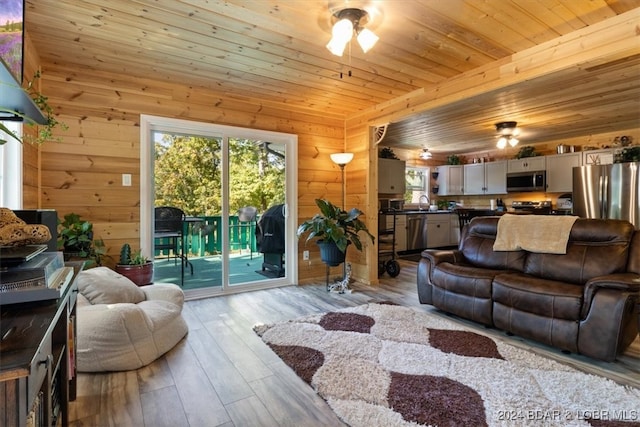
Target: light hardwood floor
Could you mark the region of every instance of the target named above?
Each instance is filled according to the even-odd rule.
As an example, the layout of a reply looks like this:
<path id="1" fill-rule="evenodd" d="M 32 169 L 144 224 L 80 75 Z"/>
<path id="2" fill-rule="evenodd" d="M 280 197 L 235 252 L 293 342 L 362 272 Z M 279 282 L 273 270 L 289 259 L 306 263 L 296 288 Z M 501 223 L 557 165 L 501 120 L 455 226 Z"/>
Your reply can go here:
<path id="1" fill-rule="evenodd" d="M 273 353 L 251 329 L 257 323 L 271 323 L 371 302 L 389 301 L 445 315 L 418 303 L 415 283 L 416 263 L 401 261 L 401 273 L 396 279 L 387 278 L 377 287 L 354 284 L 352 294 L 326 293 L 323 284 L 310 284 L 190 301 L 185 304 L 184 314 L 189 326 L 189 335 L 166 355 L 148 366 L 135 371 L 99 374 L 78 374 L 78 399 L 70 405 L 70 426 L 198 427 L 209 426 L 239 427 L 252 426 L 291 426 L 302 427 L 343 425 L 326 404 Z M 570 355 L 467 322 L 446 316 L 450 319 L 567 363 L 585 371 L 609 377 L 619 382 L 640 387 L 640 338 L 614 363 L 599 362 L 580 356 Z"/>

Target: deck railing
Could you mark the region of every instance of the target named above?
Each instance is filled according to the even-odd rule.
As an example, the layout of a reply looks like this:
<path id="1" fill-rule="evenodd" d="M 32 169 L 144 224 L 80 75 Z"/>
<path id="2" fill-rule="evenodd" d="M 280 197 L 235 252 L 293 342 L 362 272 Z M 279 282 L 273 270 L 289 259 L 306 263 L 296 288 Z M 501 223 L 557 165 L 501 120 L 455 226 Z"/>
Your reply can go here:
<path id="1" fill-rule="evenodd" d="M 203 256 L 208 255 L 221 254 L 222 250 L 222 220 L 221 216 L 199 216 L 197 217 L 189 217 L 183 224 L 183 231 L 185 247 L 184 253 L 188 256 Z M 230 250 L 232 252 L 245 250 L 251 248 L 251 252 L 257 252 L 257 245 L 255 233 L 256 227 L 256 222 L 246 223 L 240 223 L 237 216 L 231 216 L 228 223 Z M 160 255 L 161 251 L 156 251 L 156 256 Z"/>

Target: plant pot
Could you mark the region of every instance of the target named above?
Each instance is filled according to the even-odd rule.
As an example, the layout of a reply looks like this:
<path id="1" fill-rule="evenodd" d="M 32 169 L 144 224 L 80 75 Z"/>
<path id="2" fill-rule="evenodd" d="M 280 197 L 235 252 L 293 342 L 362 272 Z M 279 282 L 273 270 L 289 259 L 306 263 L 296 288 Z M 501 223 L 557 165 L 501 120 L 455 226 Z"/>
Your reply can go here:
<path id="1" fill-rule="evenodd" d="M 120 274 L 128 278 L 137 285 L 140 286 L 146 285 L 152 283 L 153 277 L 153 262 L 147 262 L 146 264 L 134 265 L 127 265 L 117 264 L 115 267 L 115 271 Z"/>
<path id="2" fill-rule="evenodd" d="M 322 240 L 318 240 L 317 243 L 320 249 L 320 256 L 322 261 L 326 264 L 332 267 L 338 266 L 344 262 L 346 257 L 346 251 L 341 253 L 334 241 L 326 242 Z"/>

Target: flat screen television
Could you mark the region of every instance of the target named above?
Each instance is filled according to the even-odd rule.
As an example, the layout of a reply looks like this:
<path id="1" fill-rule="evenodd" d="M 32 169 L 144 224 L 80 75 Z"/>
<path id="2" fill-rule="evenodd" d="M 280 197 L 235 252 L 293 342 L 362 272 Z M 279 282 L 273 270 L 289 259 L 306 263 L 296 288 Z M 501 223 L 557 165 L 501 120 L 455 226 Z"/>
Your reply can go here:
<path id="1" fill-rule="evenodd" d="M 0 60 L 19 84 L 22 84 L 23 74 L 24 32 L 24 0 L 0 0 Z"/>

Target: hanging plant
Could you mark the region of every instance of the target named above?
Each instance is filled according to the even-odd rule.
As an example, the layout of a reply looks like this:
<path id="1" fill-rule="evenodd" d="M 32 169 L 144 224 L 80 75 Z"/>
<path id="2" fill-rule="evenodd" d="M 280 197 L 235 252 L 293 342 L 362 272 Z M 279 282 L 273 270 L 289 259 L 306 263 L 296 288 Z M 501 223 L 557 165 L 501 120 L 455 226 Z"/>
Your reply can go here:
<path id="1" fill-rule="evenodd" d="M 28 94 L 45 117 L 46 121 L 45 125 L 39 125 L 33 118 L 14 110 L 0 106 L 0 112 L 9 113 L 22 119 L 24 123 L 30 126 L 38 125 L 38 131 L 36 135 L 27 135 L 22 138 L 9 129 L 0 121 L 0 130 L 21 143 L 25 141 L 35 144 L 41 144 L 50 140 L 58 140 L 61 138 L 54 138 L 53 131 L 58 126 L 64 130 L 68 129 L 66 124 L 57 120 L 54 114 L 53 109 L 48 102 L 48 98 L 34 88 L 34 82 L 42 76 L 38 70 L 34 75 L 33 80 L 29 81 L 27 87 L 22 89 Z M 0 145 L 6 144 L 7 140 L 0 137 Z"/>

